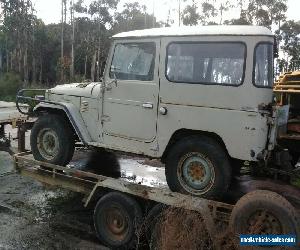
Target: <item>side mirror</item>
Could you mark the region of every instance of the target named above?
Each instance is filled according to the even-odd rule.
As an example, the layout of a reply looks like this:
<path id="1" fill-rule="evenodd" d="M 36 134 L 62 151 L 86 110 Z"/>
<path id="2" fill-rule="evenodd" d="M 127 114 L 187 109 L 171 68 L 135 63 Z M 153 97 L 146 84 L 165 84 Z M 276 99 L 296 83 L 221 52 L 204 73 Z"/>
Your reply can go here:
<path id="1" fill-rule="evenodd" d="M 117 80 L 115 72 L 113 72 L 114 78 L 112 81 L 106 84 L 105 85 L 105 90 L 106 90 L 110 91 L 112 88 L 112 86 L 114 83 L 116 88 L 118 85 L 118 80 Z"/>

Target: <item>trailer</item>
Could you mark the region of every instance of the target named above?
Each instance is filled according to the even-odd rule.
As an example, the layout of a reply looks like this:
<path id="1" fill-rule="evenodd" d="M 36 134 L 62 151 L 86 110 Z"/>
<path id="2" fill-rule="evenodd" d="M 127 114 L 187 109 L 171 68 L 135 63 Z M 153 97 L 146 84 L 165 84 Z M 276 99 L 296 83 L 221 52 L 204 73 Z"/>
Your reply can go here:
<path id="1" fill-rule="evenodd" d="M 136 249 L 146 247 L 151 249 L 178 248 L 179 243 L 190 249 L 205 249 L 209 246 L 213 249 L 239 249 L 239 234 L 289 234 L 297 236 L 297 244 L 295 248 L 299 247 L 300 231 L 300 189 L 280 182 L 261 180 L 251 180 L 250 188 L 242 189 L 249 184 L 249 179 L 239 179 L 231 189 L 231 195 L 220 201 L 206 199 L 170 191 L 164 183 L 145 183 L 138 178 L 128 178 L 127 176 L 113 177 L 106 174 L 96 173 L 76 165 L 81 159 L 75 159 L 75 164 L 65 167 L 38 161 L 34 159 L 30 151 L 25 151 L 25 133 L 31 126 L 33 122 L 27 116 L 12 112 L 16 109 L 10 105 L 1 105 L 6 107 L 1 109 L 1 148 L 14 156 L 15 169 L 18 173 L 50 186 L 58 187 L 82 194 L 83 200 L 83 205 L 94 209 L 94 226 L 96 234 L 101 243 L 113 249 Z M 19 153 L 15 154 L 10 145 L 11 138 L 4 133 L 4 126 L 9 124 L 18 128 L 18 149 Z M 155 170 L 147 165 L 139 173 L 151 173 L 155 174 Z M 196 227 L 196 235 L 190 234 Z M 107 169 L 114 168 L 108 164 Z"/>
<path id="2" fill-rule="evenodd" d="M 96 233 L 101 242 L 112 249 L 120 248 L 125 249 L 137 249 L 143 238 L 152 249 L 160 249 L 162 242 L 169 237 L 164 236 L 171 216 L 175 217 L 171 221 L 180 218 L 184 220 L 186 216 L 194 213 L 199 215 L 191 218 L 201 218 L 198 223 L 204 223 L 198 227 L 206 234 L 213 249 L 239 249 L 238 239 L 240 234 L 288 234 L 297 235 L 299 247 L 300 227 L 300 190 L 296 188 L 287 189 L 285 185 L 281 184 L 265 185 L 264 190 L 254 190 L 246 194 L 239 194 L 239 199 L 228 202 L 215 201 L 173 192 L 158 183 L 154 185 L 146 185 L 132 179 L 110 177 L 78 168 L 74 165 L 64 167 L 34 160 L 33 156 L 28 151 L 14 155 L 15 167 L 20 174 L 34 179 L 42 183 L 81 193 L 83 197 L 84 207 L 94 207 L 94 224 Z M 273 190 L 281 190 L 285 193 L 280 195 Z M 146 165 L 144 172 L 149 172 Z M 184 235 L 184 225 L 181 231 Z M 255 188 L 259 189 L 259 185 Z"/>

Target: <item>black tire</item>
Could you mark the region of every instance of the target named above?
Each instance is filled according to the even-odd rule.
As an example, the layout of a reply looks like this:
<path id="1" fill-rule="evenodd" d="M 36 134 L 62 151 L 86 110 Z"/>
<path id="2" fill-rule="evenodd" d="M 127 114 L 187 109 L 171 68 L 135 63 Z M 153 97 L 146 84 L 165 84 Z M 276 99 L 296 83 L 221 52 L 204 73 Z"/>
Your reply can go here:
<path id="1" fill-rule="evenodd" d="M 74 153 L 75 145 L 74 135 L 72 130 L 68 122 L 61 116 L 52 114 L 48 114 L 39 117 L 35 123 L 31 131 L 30 142 L 33 155 L 36 160 L 50 163 L 58 165 L 64 166 L 69 163 L 72 158 Z M 48 142 L 44 142 L 47 135 L 48 137 Z M 48 150 L 44 149 L 48 147 Z M 55 152 L 50 152 L 53 150 Z"/>
<path id="2" fill-rule="evenodd" d="M 173 146 L 168 154 L 166 162 L 165 172 L 168 185 L 172 191 L 198 196 L 215 199 L 220 199 L 227 191 L 231 182 L 231 175 L 232 171 L 227 154 L 221 145 L 211 138 L 204 136 L 190 136 L 182 139 Z M 183 170 L 185 162 L 192 161 L 187 166 L 188 170 Z M 188 172 L 190 180 L 188 180 L 184 175 L 183 171 Z M 191 164 L 196 164 L 196 170 L 191 169 Z M 191 160 L 196 157 L 198 158 L 198 163 Z M 192 186 L 195 180 L 197 186 Z"/>
<path id="3" fill-rule="evenodd" d="M 138 203 L 132 198 L 127 195 L 121 193 L 115 192 L 111 192 L 102 197 L 98 202 L 95 209 L 94 214 L 94 224 L 97 236 L 102 243 L 109 247 L 113 249 L 136 249 L 137 240 L 138 240 L 137 236 L 140 229 L 141 224 L 142 220 L 142 212 L 140 207 Z"/>
<path id="4" fill-rule="evenodd" d="M 230 221 L 230 230 L 237 236 L 241 234 L 288 234 L 296 235 L 299 245 L 300 230 L 299 215 L 296 210 L 285 198 L 278 194 L 267 190 L 256 190 L 245 195 L 237 202 L 231 214 Z M 267 249 L 262 247 L 260 249 Z"/>

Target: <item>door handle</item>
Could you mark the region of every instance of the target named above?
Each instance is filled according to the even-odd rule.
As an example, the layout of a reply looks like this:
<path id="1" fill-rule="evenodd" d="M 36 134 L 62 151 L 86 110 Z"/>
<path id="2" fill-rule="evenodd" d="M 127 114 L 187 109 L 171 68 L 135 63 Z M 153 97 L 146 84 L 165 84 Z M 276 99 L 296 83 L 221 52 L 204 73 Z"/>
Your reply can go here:
<path id="1" fill-rule="evenodd" d="M 148 109 L 153 109 L 153 104 L 151 103 L 143 103 L 142 106 L 143 108 Z"/>

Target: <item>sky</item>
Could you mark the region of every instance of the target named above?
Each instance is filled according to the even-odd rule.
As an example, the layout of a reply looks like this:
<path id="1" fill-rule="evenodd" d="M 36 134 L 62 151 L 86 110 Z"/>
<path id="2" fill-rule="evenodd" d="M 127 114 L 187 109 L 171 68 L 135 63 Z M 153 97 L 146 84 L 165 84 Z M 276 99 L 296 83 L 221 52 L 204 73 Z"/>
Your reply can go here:
<path id="1" fill-rule="evenodd" d="M 53 23 L 59 23 L 61 18 L 61 0 L 33 0 L 34 5 L 37 12 L 37 16 L 43 20 L 46 24 Z M 152 13 L 154 8 L 154 14 L 158 20 L 165 20 L 168 12 L 167 2 L 174 1 L 174 5 L 178 0 L 139 0 L 141 1 L 135 0 L 121 0 L 119 6 L 120 11 L 125 2 L 133 2 L 137 1 L 146 6 L 149 13 Z M 298 20 L 300 19 L 299 14 L 300 0 L 288 0 L 288 6 L 287 19 L 293 19 Z M 236 13 L 230 13 L 230 18 L 236 17 Z M 92 0 L 86 0 L 87 3 Z M 154 1 L 154 6 L 152 5 Z"/>

